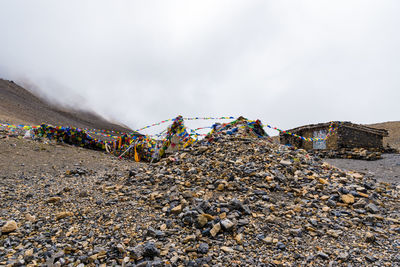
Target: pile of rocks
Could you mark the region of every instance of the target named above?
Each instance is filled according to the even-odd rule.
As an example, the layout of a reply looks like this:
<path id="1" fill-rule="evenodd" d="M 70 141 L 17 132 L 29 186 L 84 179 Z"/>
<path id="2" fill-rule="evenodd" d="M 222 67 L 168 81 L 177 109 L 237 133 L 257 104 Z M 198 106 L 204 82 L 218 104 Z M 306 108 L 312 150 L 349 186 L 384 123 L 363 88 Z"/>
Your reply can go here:
<path id="1" fill-rule="evenodd" d="M 351 159 L 368 160 L 368 161 L 381 159 L 383 154 L 379 151 L 374 151 L 368 150 L 364 148 L 355 148 L 351 149 L 341 148 L 343 149 L 335 150 L 317 150 L 313 151 L 314 154 L 322 158 L 336 158 Z"/>
<path id="2" fill-rule="evenodd" d="M 281 266 L 311 265 L 316 266 L 337 266 L 346 264 L 387 266 L 400 265 L 399 249 L 400 243 L 400 188 L 390 184 L 380 183 L 356 173 L 346 173 L 321 161 L 318 157 L 310 155 L 304 150 L 295 150 L 273 143 L 264 138 L 250 138 L 245 131 L 236 135 L 221 133 L 213 137 L 211 143 L 205 142 L 171 155 L 155 164 L 127 170 L 115 170 L 96 174 L 87 172 L 80 175 L 53 177 L 22 177 L 16 187 L 6 179 L 0 182 L 1 202 L 0 225 L 2 232 L 0 239 L 0 264 L 29 265 L 53 264 L 57 266 L 110 265 L 135 266 Z"/>

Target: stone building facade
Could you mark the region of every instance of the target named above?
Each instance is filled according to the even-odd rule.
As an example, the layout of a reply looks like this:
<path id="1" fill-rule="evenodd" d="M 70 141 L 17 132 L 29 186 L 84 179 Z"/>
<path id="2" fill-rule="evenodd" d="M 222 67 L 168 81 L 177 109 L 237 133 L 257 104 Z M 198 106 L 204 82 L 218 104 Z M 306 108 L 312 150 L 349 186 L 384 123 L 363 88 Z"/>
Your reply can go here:
<path id="1" fill-rule="evenodd" d="M 287 134 L 281 133 L 280 136 L 280 144 L 289 145 L 308 150 L 336 150 L 344 148 L 348 149 L 357 148 L 363 148 L 371 150 L 383 150 L 383 137 L 388 136 L 388 132 L 386 130 L 373 128 L 349 122 L 333 122 L 332 125 L 330 123 L 324 123 L 308 125 L 289 130 L 287 131 L 307 138 L 313 138 L 317 137 L 324 138 L 328 135 L 330 126 L 334 129 L 333 133 L 329 135 L 327 139 L 322 141 L 312 141 L 303 140 Z"/>

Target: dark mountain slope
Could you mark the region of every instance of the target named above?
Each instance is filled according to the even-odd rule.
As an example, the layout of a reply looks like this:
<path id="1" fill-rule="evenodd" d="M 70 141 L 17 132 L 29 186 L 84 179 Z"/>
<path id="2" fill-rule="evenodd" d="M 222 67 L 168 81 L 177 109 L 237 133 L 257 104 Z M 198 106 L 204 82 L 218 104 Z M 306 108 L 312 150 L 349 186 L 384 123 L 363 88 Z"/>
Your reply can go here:
<path id="1" fill-rule="evenodd" d="M 56 107 L 48 103 L 46 100 L 42 99 L 31 92 L 11 81 L 0 79 L 0 122 L 18 124 L 39 125 L 37 124 L 45 123 L 57 126 L 71 126 L 83 128 L 102 129 L 121 131 L 129 131 L 129 128 L 110 122 L 95 113 L 80 110 L 76 110 L 69 108 L 62 108 Z"/>

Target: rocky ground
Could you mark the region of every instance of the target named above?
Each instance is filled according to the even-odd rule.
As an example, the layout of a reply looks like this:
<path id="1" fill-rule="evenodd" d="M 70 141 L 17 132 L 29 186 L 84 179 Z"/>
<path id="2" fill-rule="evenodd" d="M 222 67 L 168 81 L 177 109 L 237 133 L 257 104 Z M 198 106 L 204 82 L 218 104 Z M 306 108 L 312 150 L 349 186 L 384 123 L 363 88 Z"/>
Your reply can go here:
<path id="1" fill-rule="evenodd" d="M 351 170 L 360 172 L 364 174 L 375 178 L 381 181 L 393 183 L 400 184 L 400 154 L 382 154 L 382 159 L 374 161 L 370 161 L 350 159 L 323 159 L 327 162 L 344 170 Z"/>
<path id="2" fill-rule="evenodd" d="M 200 145 L 180 152 L 152 165 L 135 163 L 119 160 L 103 153 L 65 146 L 15 139 L 0 139 L 0 265 L 25 266 L 211 266 L 400 266 L 400 187 L 387 183 L 378 182 L 372 177 L 353 172 L 344 172 L 301 150 L 292 150 L 265 140 L 221 135 L 209 145 Z"/>
<path id="3" fill-rule="evenodd" d="M 370 151 L 366 149 L 360 148 L 355 148 L 351 149 L 341 148 L 343 149 L 335 150 L 314 150 L 313 153 L 318 156 L 322 158 L 332 158 L 351 159 L 355 159 L 371 161 L 382 159 L 382 152 L 374 151 Z M 392 151 L 391 152 L 395 153 L 398 151 Z"/>

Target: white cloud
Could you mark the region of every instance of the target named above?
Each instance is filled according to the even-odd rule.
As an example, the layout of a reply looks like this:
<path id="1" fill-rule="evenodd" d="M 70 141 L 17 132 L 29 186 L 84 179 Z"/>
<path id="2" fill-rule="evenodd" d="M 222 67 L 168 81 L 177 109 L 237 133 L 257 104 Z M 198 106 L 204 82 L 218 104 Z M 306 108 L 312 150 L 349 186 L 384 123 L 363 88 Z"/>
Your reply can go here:
<path id="1" fill-rule="evenodd" d="M 69 104 L 84 104 L 104 115 L 118 119 L 134 128 L 180 114 L 187 116 L 217 116 L 242 115 L 284 128 L 296 127 L 303 124 L 334 120 L 349 120 L 366 123 L 399 119 L 400 79 L 400 38 L 397 33 L 400 20 L 396 13 L 400 5 L 398 1 L 178 1 L 70 1 L 66 2 L 9 0 L 0 2 L 0 77 L 17 80 L 27 79 L 38 86 L 51 97 L 61 98 Z"/>

